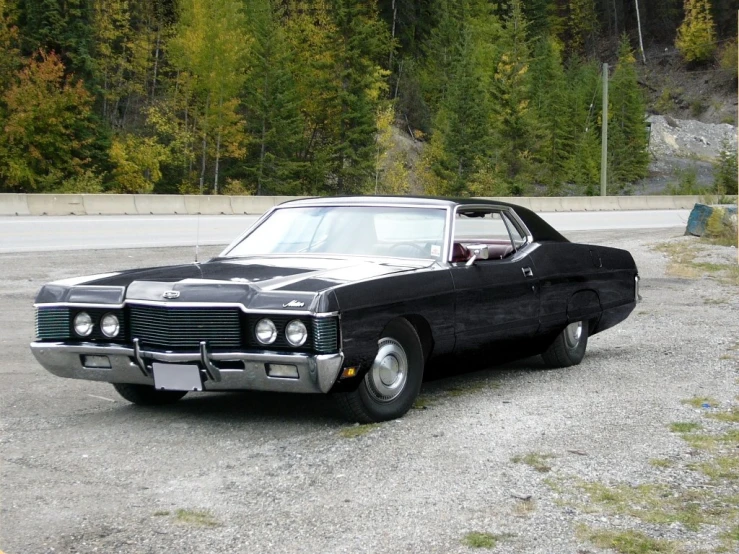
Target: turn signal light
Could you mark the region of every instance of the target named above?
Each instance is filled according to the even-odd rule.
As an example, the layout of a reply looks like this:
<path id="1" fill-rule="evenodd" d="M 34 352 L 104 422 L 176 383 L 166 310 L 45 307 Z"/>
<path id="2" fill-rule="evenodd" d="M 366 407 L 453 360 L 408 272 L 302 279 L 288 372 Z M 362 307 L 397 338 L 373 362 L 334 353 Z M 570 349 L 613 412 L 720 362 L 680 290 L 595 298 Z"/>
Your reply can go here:
<path id="1" fill-rule="evenodd" d="M 299 374 L 297 366 L 293 365 L 279 364 L 266 364 L 267 371 L 267 375 L 270 377 L 276 378 L 299 379 Z"/>
<path id="2" fill-rule="evenodd" d="M 354 377 L 357 375 L 357 368 L 355 367 L 348 367 L 343 370 L 340 378 L 342 379 Z"/>

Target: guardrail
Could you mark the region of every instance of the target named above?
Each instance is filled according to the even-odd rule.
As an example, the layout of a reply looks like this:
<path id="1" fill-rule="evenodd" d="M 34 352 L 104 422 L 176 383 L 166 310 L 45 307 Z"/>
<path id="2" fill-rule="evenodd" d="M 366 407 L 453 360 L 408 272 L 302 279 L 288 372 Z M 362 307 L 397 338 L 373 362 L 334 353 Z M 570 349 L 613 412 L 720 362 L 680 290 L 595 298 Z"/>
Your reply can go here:
<path id="1" fill-rule="evenodd" d="M 0 215 L 144 215 L 177 215 L 181 214 L 226 215 L 258 215 L 285 201 L 302 197 L 272 196 L 167 195 L 87 194 L 15 194 L 1 193 L 0 198 Z M 705 201 L 705 196 L 621 196 L 599 197 L 497 197 L 492 199 L 520 205 L 538 212 L 644 210 L 660 210 L 691 209 L 696 203 Z"/>

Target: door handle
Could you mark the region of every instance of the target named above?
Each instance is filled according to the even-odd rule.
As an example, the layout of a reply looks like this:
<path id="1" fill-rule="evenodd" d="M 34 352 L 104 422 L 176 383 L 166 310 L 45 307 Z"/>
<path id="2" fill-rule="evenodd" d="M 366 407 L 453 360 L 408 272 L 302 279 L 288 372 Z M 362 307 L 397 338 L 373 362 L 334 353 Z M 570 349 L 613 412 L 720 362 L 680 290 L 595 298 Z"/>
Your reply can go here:
<path id="1" fill-rule="evenodd" d="M 524 275 L 524 276 L 528 278 L 533 277 L 533 272 L 531 268 L 529 267 L 525 267 L 521 269 L 523 270 L 522 271 Z"/>

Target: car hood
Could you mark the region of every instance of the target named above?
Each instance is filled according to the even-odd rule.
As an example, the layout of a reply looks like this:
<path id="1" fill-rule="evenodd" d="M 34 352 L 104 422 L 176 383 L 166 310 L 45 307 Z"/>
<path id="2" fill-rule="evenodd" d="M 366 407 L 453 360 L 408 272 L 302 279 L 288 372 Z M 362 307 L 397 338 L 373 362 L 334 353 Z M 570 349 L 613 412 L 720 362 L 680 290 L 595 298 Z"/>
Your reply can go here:
<path id="1" fill-rule="evenodd" d="M 329 294 L 332 288 L 350 283 L 406 272 L 417 271 L 433 265 L 432 260 L 350 257 L 272 257 L 220 258 L 208 262 L 140 269 L 62 280 L 43 286 L 36 299 L 37 303 L 60 302 L 98 304 L 119 304 L 124 301 L 166 302 L 174 305 L 178 303 L 217 303 L 240 304 L 250 309 L 292 309 L 318 311 L 333 311 L 338 309 L 334 295 Z"/>

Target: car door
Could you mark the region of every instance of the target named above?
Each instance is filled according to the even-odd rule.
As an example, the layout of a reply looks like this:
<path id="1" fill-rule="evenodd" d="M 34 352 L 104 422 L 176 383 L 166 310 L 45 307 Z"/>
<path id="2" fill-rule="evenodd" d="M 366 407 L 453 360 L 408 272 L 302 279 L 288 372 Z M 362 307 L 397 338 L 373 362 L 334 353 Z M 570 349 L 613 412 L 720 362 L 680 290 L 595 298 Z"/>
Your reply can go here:
<path id="1" fill-rule="evenodd" d="M 539 300 L 536 270 L 529 255 L 530 245 L 525 236 L 513 225 L 511 217 L 503 209 L 483 208 L 478 206 L 469 209 L 459 208 L 455 217 L 451 269 L 455 290 L 455 319 L 456 351 L 480 348 L 494 341 L 530 337 L 535 334 L 539 325 Z M 463 247 L 488 246 L 489 260 L 478 259 L 469 265 Z"/>

